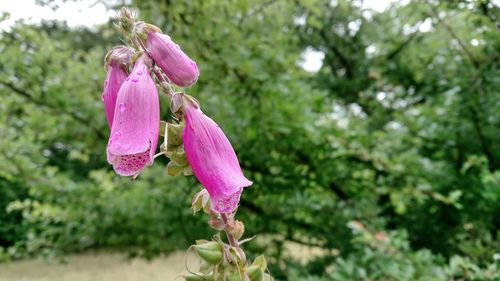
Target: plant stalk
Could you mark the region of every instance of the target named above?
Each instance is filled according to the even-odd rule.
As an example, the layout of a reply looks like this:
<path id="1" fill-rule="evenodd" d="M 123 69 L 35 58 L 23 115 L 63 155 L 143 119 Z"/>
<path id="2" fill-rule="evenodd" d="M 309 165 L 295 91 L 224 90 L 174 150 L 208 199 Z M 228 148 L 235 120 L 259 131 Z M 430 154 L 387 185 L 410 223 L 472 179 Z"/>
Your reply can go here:
<path id="1" fill-rule="evenodd" d="M 224 230 L 225 232 L 230 245 L 238 249 L 239 249 L 239 244 L 237 239 L 229 232 L 228 228 L 228 224 L 230 221 L 230 219 L 228 215 L 224 213 L 220 213 L 221 217 L 224 223 Z"/>

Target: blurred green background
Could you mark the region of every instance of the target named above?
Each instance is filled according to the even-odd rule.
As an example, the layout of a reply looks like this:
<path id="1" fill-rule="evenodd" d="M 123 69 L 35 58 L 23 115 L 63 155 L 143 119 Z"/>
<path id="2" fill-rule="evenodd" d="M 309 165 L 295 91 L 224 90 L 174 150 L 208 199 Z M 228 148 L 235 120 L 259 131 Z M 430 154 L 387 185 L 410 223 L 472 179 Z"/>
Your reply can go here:
<path id="1" fill-rule="evenodd" d="M 260 238 L 245 247 L 253 255 L 263 252 L 268 257 L 272 274 L 279 280 L 500 280 L 500 261 L 500 9 L 497 1 L 395 1 L 381 12 L 364 7 L 362 1 L 326 0 L 141 0 L 129 1 L 139 17 L 162 28 L 199 64 L 201 75 L 198 83 L 187 91 L 201 101 L 205 112 L 220 124 L 235 147 L 246 176 L 255 183 L 243 193 L 238 218 L 245 222 L 248 236 L 258 234 Z M 191 216 L 190 199 L 201 187 L 193 177 L 167 177 L 163 158 L 134 181 L 117 176 L 105 159 L 108 130 L 101 99 L 105 71 L 101 63 L 107 50 L 121 41 L 112 21 L 93 28 L 69 27 L 66 23 L 49 21 L 36 24 L 19 22 L 0 33 L 0 261 L 41 257 L 51 257 L 97 250 L 118 251 L 147 259 L 185 249 L 197 239 L 213 236 L 203 216 Z M 162 119 L 169 119 L 168 98 L 162 96 Z M 102 0 L 112 9 L 119 9 L 120 3 Z M 308 69 L 314 58 L 320 59 L 316 69 Z M 304 259 L 305 249 L 314 249 L 315 254 Z M 37 3 L 51 5 L 53 1 L 44 0 Z"/>

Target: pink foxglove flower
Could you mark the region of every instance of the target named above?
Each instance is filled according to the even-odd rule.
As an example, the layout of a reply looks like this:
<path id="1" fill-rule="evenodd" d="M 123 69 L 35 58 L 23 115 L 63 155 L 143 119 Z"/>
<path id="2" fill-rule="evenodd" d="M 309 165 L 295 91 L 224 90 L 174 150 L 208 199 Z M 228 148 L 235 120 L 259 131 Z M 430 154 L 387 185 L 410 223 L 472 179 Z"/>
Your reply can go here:
<path id="1" fill-rule="evenodd" d="M 234 211 L 238 205 L 243 188 L 253 184 L 243 174 L 238 160 L 234 150 L 229 141 L 219 126 L 210 118 L 203 113 L 196 102 L 188 97 L 184 97 L 183 107 L 185 116 L 185 128 L 183 134 L 184 147 L 188 161 L 194 173 L 197 178 L 207 190 L 212 201 L 213 207 L 216 211 L 223 213 L 229 213 Z"/>
<path id="2" fill-rule="evenodd" d="M 147 47 L 152 57 L 158 65 L 172 82 L 178 86 L 187 87 L 192 85 L 197 81 L 199 74 L 199 70 L 197 64 L 184 53 L 179 46 L 173 42 L 169 36 L 158 32 L 149 32 L 147 42 Z"/>
<path id="3" fill-rule="evenodd" d="M 105 64 L 107 68 L 107 74 L 102 95 L 102 100 L 105 107 L 106 116 L 110 129 L 112 126 L 114 113 L 118 92 L 122 84 L 128 76 L 128 65 L 130 62 L 133 50 L 125 46 L 117 46 L 108 53 L 105 58 Z"/>
<path id="4" fill-rule="evenodd" d="M 111 62 L 108 66 L 107 75 L 106 79 L 104 83 L 104 88 L 102 96 L 102 100 L 104 103 L 106 114 L 107 121 L 110 128 L 112 127 L 113 120 L 116 102 L 118 92 L 123 82 L 124 82 L 128 75 L 123 67 L 117 62 Z"/>
<path id="5" fill-rule="evenodd" d="M 151 77 L 143 58 L 139 58 L 134 67 L 131 73 L 121 87 L 118 94 L 111 133 L 107 149 L 108 162 L 113 165 L 114 169 L 119 175 L 126 176 L 138 175 L 146 166 L 152 165 L 157 145 L 160 119 L 159 114 L 159 99 L 155 83 Z"/>

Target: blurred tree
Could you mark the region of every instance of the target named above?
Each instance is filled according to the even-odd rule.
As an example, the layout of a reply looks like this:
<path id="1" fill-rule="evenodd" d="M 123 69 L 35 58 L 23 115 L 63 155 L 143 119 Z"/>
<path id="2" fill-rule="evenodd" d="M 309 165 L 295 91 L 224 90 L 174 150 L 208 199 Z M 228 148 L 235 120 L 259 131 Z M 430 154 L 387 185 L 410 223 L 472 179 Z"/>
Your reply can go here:
<path id="1" fill-rule="evenodd" d="M 272 273 L 281 280 L 415 280 L 486 279 L 498 273 L 493 256 L 499 248 L 500 210 L 500 87 L 498 17 L 500 9 L 491 1 L 418 1 L 394 3 L 382 13 L 366 8 L 361 1 L 294 0 L 165 1 L 131 1 L 141 17 L 159 26 L 200 64 L 200 81 L 187 91 L 201 100 L 205 112 L 219 123 L 233 143 L 248 177 L 255 183 L 243 193 L 240 215 L 247 223 L 248 235 L 259 234 L 265 238 L 246 245 L 250 248 L 264 248 L 272 258 Z M 0 180 L 8 212 L 0 214 L 8 223 L 0 225 L 0 241 L 11 256 L 80 250 L 92 247 L 124 248 L 145 256 L 165 253 L 189 243 L 207 229 L 199 219 L 190 216 L 188 205 L 196 187 L 193 181 L 167 177 L 160 163 L 149 169 L 133 184 L 114 175 L 106 163 L 104 151 L 108 132 L 99 97 L 104 74 L 101 64 L 106 49 L 117 43 L 109 40 L 116 35 L 110 24 L 93 31 L 69 29 L 61 24 L 47 24 L 40 26 L 18 25 L 0 36 L 0 92 L 2 96 L 0 123 Z M 323 254 L 304 265 L 286 255 L 289 241 L 324 249 Z M 299 67 L 305 49 L 325 53 L 321 69 L 313 74 Z M 377 239 L 375 233 L 383 233 L 388 239 Z M 363 227 L 352 228 L 352 221 L 358 221 Z M 162 116 L 168 118 L 167 105 Z M 163 106 L 169 101 L 162 97 Z"/>

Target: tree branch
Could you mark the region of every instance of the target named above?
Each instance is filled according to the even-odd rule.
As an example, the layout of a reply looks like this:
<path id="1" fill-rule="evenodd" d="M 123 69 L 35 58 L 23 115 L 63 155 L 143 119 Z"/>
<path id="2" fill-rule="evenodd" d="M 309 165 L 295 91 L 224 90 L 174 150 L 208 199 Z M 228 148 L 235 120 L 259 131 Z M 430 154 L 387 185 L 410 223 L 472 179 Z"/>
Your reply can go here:
<path id="1" fill-rule="evenodd" d="M 478 61 L 462 40 L 461 40 L 451 27 L 451 26 L 448 25 L 444 19 L 440 18 L 436 11 L 435 7 L 431 7 L 431 12 L 434 16 L 443 26 L 448 32 L 451 36 L 453 38 L 457 41 L 464 53 L 465 53 L 476 69 L 478 69 L 480 65 Z"/>
<path id="2" fill-rule="evenodd" d="M 333 44 L 331 44 L 329 39 L 324 29 L 320 29 L 320 37 L 324 40 L 325 44 L 333 53 L 339 60 L 342 65 L 346 70 L 346 76 L 350 81 L 353 77 L 353 73 L 352 69 L 348 60 L 337 47 Z M 333 74 L 335 74 L 333 67 L 332 70 Z"/>
<path id="3" fill-rule="evenodd" d="M 73 112 L 64 110 L 60 108 L 57 108 L 52 105 L 43 102 L 35 98 L 25 90 L 18 88 L 11 83 L 10 82 L 0 81 L 0 83 L 14 92 L 30 101 L 31 102 L 37 105 L 43 106 L 49 109 L 55 113 L 62 113 L 69 116 L 80 123 L 91 128 L 94 133 L 101 139 L 106 139 L 107 137 L 102 131 L 96 128 L 91 126 L 93 122 L 79 116 Z"/>
<path id="4" fill-rule="evenodd" d="M 401 44 L 393 50 L 387 55 L 387 60 L 391 60 L 394 58 L 408 46 L 414 39 L 418 37 L 419 33 L 418 32 L 414 32 Z"/>

